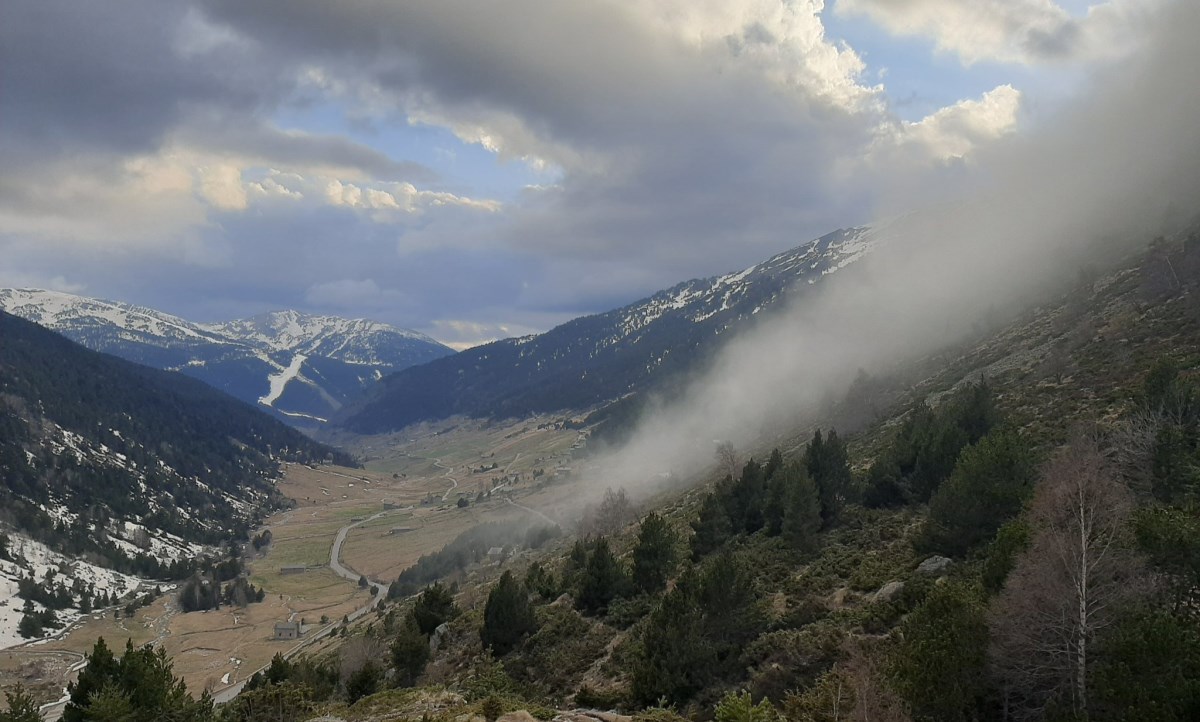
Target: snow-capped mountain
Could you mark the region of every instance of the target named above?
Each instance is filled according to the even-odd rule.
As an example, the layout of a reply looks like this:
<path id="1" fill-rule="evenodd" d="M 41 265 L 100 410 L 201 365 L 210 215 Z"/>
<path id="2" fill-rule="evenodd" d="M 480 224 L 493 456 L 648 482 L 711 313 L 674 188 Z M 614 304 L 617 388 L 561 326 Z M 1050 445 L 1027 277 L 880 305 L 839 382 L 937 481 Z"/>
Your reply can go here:
<path id="1" fill-rule="evenodd" d="M 196 323 L 149 308 L 38 289 L 1 289 L 0 309 L 54 330 L 90 348 L 150 366 L 183 372 L 245 401 L 269 409 L 296 423 L 321 422 L 383 375 L 454 353 L 451 349 L 422 334 L 371 321 L 308 315 L 293 311 L 274 312 L 242 320 L 211 324 Z"/>
<path id="2" fill-rule="evenodd" d="M 571 321 L 542 334 L 498 341 L 388 376 L 361 400 L 342 412 L 334 422 L 354 432 L 371 433 L 400 428 L 411 423 L 461 414 L 477 417 L 499 418 L 562 410 L 581 410 L 648 389 L 695 368 L 732 333 L 761 313 L 776 307 L 785 296 L 793 295 L 862 258 L 880 243 L 880 238 L 869 226 L 839 230 L 746 269 L 718 277 L 688 281 L 623 308 Z"/>

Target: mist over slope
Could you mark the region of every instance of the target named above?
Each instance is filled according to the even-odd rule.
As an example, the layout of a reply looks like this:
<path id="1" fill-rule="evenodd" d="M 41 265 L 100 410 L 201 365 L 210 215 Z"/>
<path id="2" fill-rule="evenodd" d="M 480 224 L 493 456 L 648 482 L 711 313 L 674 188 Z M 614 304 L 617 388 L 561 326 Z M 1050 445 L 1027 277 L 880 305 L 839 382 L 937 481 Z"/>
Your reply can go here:
<path id="1" fill-rule="evenodd" d="M 641 420 L 630 442 L 597 460 L 596 486 L 644 487 L 657 472 L 695 473 L 711 462 L 714 439 L 742 445 L 815 409 L 821 401 L 844 391 L 859 368 L 873 373 L 963 339 L 986 316 L 1015 311 L 1055 291 L 1085 268 L 1104 264 L 1142 247 L 1156 235 L 1178 233 L 1194 216 L 1200 183 L 1200 90 L 1190 77 L 1200 58 L 1190 30 L 1200 26 L 1200 6 L 1180 2 L 1161 18 L 1154 41 L 1133 62 L 1110 68 L 1090 79 L 1089 94 L 1060 109 L 1051 123 L 1009 140 L 996 152 L 961 170 L 957 189 L 943 193 L 940 205 L 927 205 L 876 231 L 887 241 L 857 268 L 853 283 L 830 283 L 725 347 L 679 401 L 664 406 Z M 914 191 L 897 193 L 892 206 L 880 209 L 879 216 L 912 206 Z"/>

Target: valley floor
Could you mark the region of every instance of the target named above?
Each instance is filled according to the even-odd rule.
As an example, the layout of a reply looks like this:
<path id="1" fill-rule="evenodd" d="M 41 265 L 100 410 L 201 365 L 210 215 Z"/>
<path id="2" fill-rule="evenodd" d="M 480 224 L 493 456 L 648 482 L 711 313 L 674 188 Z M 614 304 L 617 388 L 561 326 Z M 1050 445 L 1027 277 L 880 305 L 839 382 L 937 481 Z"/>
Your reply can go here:
<path id="1" fill-rule="evenodd" d="M 164 647 L 178 674 L 195 694 L 209 689 L 220 702 L 232 698 L 252 674 L 269 663 L 275 653 L 320 652 L 343 617 L 356 618 L 373 606 L 373 594 L 358 585 L 355 575 L 364 575 L 382 590 L 422 555 L 437 551 L 463 532 L 480 523 L 560 513 L 580 496 L 565 467 L 580 435 L 544 419 L 508 424 L 462 423 L 453 428 L 356 440 L 355 452 L 368 458 L 365 469 L 289 464 L 277 488 L 297 505 L 266 520 L 263 528 L 272 532 L 272 542 L 260 556 L 246 560 L 251 584 L 267 592 L 263 603 L 183 614 L 169 592 L 128 619 L 109 610 L 85 616 L 60 637 L 0 651 L 0 688 L 20 682 L 32 687 L 42 703 L 58 701 L 74 671 L 70 668 L 102 637 L 118 652 L 127 641 Z M 299 641 L 274 641 L 274 623 L 303 620 L 305 632 Z M 331 568 L 331 551 L 340 534 L 344 539 L 340 549 L 341 576 Z M 48 718 L 57 718 L 58 708 L 47 708 Z"/>

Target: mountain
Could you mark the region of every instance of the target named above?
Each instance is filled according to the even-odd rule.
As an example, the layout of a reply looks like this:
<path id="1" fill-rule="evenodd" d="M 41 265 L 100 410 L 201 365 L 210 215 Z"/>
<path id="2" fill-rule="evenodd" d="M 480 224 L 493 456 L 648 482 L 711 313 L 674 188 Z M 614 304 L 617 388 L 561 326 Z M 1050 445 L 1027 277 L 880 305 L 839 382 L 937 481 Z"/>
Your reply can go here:
<path id="1" fill-rule="evenodd" d="M 178 371 L 201 380 L 244 401 L 269 409 L 285 419 L 300 424 L 320 423 L 385 374 L 452 354 L 452 350 L 425 335 L 371 321 L 308 315 L 293 311 L 274 312 L 247 319 L 213 324 L 195 323 L 148 308 L 38 289 L 4 289 L 0 291 L 0 309 L 52 329 L 92 349 L 158 368 Z"/>
<path id="2" fill-rule="evenodd" d="M 481 418 L 518 417 L 532 413 L 587 408 L 648 389 L 694 369 L 728 337 L 760 314 L 779 306 L 780 302 L 861 258 L 874 247 L 877 238 L 869 227 L 841 229 L 742 271 L 712 278 L 688 281 L 623 308 L 571 321 L 542 334 L 494 342 L 388 376 L 362 399 L 340 413 L 334 423 L 356 433 L 376 433 L 397 429 L 415 422 L 460 414 Z"/>
<path id="3" fill-rule="evenodd" d="M 123 571 L 156 574 L 163 563 L 194 555 L 200 545 L 217 543 L 241 534 L 275 496 L 273 482 L 281 460 L 307 462 L 332 456 L 345 464 L 349 459 L 281 422 L 194 379 L 91 351 L 45 328 L 0 311 L 0 505 L 0 523 L 52 549 Z"/>

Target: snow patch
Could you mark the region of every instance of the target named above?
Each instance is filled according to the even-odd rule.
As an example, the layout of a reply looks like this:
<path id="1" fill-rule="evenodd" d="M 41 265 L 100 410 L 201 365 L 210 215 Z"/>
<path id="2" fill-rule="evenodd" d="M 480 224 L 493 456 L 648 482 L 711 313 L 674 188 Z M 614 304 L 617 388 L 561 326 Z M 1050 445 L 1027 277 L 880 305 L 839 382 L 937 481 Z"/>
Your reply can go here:
<path id="1" fill-rule="evenodd" d="M 298 353 L 293 357 L 289 366 L 278 373 L 269 376 L 270 390 L 267 395 L 259 398 L 259 402 L 267 406 L 272 406 L 282 394 L 288 382 L 297 377 L 303 364 L 307 359 L 306 355 Z"/>

